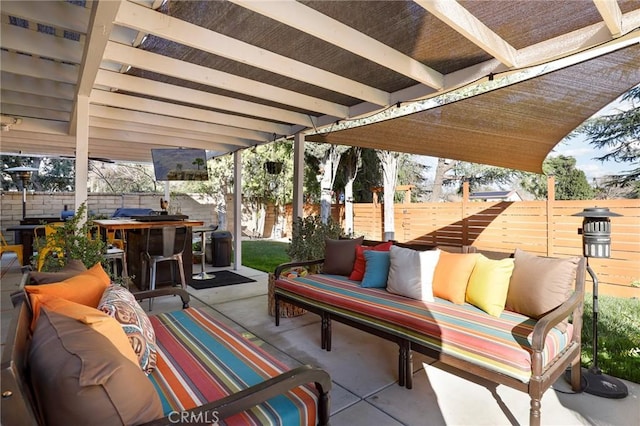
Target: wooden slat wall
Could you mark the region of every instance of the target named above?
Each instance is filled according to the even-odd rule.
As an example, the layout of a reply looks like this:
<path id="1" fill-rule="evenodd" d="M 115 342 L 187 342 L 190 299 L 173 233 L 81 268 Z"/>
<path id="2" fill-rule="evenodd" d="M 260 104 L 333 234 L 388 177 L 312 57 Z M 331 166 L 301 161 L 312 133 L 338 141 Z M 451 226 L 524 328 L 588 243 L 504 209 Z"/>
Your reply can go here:
<path id="1" fill-rule="evenodd" d="M 499 202 L 460 202 L 399 204 L 395 205 L 396 241 L 451 246 L 474 245 L 480 250 L 510 252 L 518 248 L 540 255 L 560 257 L 582 255 L 582 236 L 577 233 L 582 224 L 582 217 L 571 216 L 587 207 L 607 207 L 612 211 L 624 215 L 612 219 L 612 237 L 611 257 L 606 259 L 589 259 L 590 265 L 598 277 L 600 293 L 625 297 L 640 297 L 640 262 L 640 200 L 556 201 Z M 380 240 L 383 235 L 383 208 L 382 204 L 359 203 L 354 205 L 354 223 L 355 235 L 363 235 L 367 238 Z"/>

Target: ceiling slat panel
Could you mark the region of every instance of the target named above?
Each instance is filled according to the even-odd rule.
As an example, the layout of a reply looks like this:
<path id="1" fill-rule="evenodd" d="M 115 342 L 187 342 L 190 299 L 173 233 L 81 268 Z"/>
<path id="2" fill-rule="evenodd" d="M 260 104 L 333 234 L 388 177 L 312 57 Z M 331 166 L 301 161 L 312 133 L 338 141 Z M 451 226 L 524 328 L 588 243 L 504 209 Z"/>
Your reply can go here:
<path id="1" fill-rule="evenodd" d="M 234 127 L 208 123 L 203 122 L 148 113 L 104 106 L 91 104 L 90 107 L 90 116 L 120 121 L 127 121 L 133 123 L 147 124 L 153 126 L 167 126 L 175 129 L 190 130 L 195 132 L 227 136 L 256 141 L 262 141 L 269 140 L 273 134 Z"/>
<path id="2" fill-rule="evenodd" d="M 37 7 L 33 7 L 33 2 L 25 1 L 10 1 L 2 0 L 2 13 L 35 22 L 50 25 L 55 27 L 69 30 L 80 33 L 85 33 L 89 22 L 90 14 L 89 9 L 61 1 L 41 1 L 37 3 Z"/>
<path id="3" fill-rule="evenodd" d="M 436 89 L 442 89 L 443 76 L 438 72 L 384 44 L 304 5 L 293 0 L 289 0 L 278 2 L 260 2 L 240 0 L 230 0 L 234 3 L 275 20 L 291 26 L 370 60 Z"/>
<path id="4" fill-rule="evenodd" d="M 215 32 L 162 14 L 141 6 L 125 2 L 122 7 L 116 19 L 116 23 L 143 31 L 151 28 L 154 35 L 169 40 L 194 48 L 283 75 L 312 84 L 322 81 L 325 88 L 380 105 L 387 105 L 389 101 L 389 94 L 383 91 L 283 56 Z"/>
<path id="5" fill-rule="evenodd" d="M 259 117 L 277 121 L 285 122 L 307 126 L 312 125 L 309 116 L 294 112 L 227 97 L 141 78 L 104 70 L 100 70 L 96 80 L 97 84 L 149 96 L 153 96 L 217 109 L 239 113 L 245 115 Z"/>
<path id="6" fill-rule="evenodd" d="M 117 94 L 98 90 L 94 90 L 91 95 L 91 102 L 104 105 L 131 109 L 165 115 L 172 117 L 191 119 L 208 122 L 216 124 L 221 124 L 283 135 L 288 133 L 290 129 L 289 126 L 283 125 L 247 118 L 240 117 L 189 107 L 125 95 Z"/>
<path id="7" fill-rule="evenodd" d="M 0 68 L 4 71 L 14 74 L 66 83 L 75 84 L 77 80 L 79 66 L 75 65 L 65 64 L 57 62 L 44 60 L 34 57 L 13 52 L 2 51 L 0 54 Z"/>
<path id="8" fill-rule="evenodd" d="M 109 42 L 105 51 L 105 59 L 166 75 L 203 84 L 278 102 L 305 109 L 332 115 L 338 117 L 346 117 L 348 112 L 347 107 L 269 85 L 197 65 L 169 58 L 134 48 Z"/>
<path id="9" fill-rule="evenodd" d="M 31 54 L 34 55 L 74 64 L 80 63 L 82 59 L 82 44 L 76 41 L 66 39 L 45 33 L 41 33 L 16 26 L 2 23 L 0 28 L 1 32 L 1 37 L 0 41 L 3 48 Z"/>

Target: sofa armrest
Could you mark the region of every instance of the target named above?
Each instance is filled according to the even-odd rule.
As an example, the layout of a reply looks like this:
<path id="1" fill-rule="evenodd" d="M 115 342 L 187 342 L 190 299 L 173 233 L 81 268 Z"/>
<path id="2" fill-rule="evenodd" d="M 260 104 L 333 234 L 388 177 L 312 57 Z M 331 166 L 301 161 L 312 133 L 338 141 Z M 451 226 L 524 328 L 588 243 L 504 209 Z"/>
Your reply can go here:
<path id="1" fill-rule="evenodd" d="M 162 296 L 169 295 L 177 295 L 181 298 L 183 305 L 183 310 L 189 307 L 190 300 L 190 296 L 187 291 L 181 288 L 177 287 L 162 287 L 153 290 L 149 290 L 138 292 L 133 293 L 137 301 L 141 301 L 145 299 Z"/>
<path id="2" fill-rule="evenodd" d="M 327 425 L 329 421 L 329 394 L 332 384 L 329 374 L 323 370 L 316 367 L 306 365 L 291 370 L 226 397 L 189 410 L 185 410 L 189 419 L 211 419 L 215 415 L 218 419 L 223 419 L 244 411 L 276 396 L 284 393 L 296 387 L 310 383 L 314 383 L 319 394 L 318 399 L 318 424 Z M 165 417 L 145 424 L 147 426 L 174 424 L 169 417 Z"/>
<path id="3" fill-rule="evenodd" d="M 280 275 L 284 270 L 289 269 L 295 267 L 304 267 L 322 264 L 324 262 L 324 258 L 320 259 L 310 260 L 304 261 L 290 262 L 278 265 L 274 271 L 275 279 L 279 279 Z"/>
<path id="4" fill-rule="evenodd" d="M 544 343 L 547 335 L 551 329 L 564 320 L 569 318 L 576 308 L 583 303 L 584 294 L 580 293 L 574 292 L 571 297 L 559 306 L 538 320 L 533 330 L 532 339 L 532 347 L 533 351 L 542 351 L 544 348 Z"/>

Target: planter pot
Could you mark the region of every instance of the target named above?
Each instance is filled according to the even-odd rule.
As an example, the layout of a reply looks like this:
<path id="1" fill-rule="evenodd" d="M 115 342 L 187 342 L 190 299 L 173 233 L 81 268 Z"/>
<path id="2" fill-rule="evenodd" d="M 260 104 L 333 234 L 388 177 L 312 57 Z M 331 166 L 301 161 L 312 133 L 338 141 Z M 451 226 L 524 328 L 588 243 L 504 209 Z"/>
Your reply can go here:
<path id="1" fill-rule="evenodd" d="M 264 165 L 266 172 L 273 175 L 282 173 L 283 164 L 282 162 L 268 161 L 267 163 L 266 161 Z"/>

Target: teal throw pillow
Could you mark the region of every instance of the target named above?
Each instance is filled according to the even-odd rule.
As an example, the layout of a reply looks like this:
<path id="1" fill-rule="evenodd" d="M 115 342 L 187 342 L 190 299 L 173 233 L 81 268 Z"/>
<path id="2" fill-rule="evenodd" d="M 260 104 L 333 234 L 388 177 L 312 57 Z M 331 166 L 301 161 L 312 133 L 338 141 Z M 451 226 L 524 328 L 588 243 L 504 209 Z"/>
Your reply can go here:
<path id="1" fill-rule="evenodd" d="M 390 262 L 390 257 L 389 252 L 369 250 L 364 251 L 365 263 L 365 271 L 363 279 L 361 283 L 361 287 L 370 288 L 385 288 L 387 284 L 387 277 L 389 272 Z"/>

